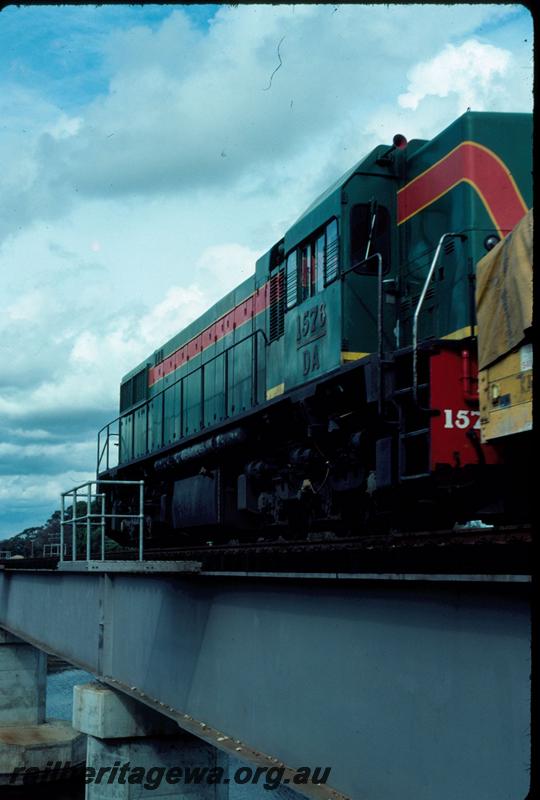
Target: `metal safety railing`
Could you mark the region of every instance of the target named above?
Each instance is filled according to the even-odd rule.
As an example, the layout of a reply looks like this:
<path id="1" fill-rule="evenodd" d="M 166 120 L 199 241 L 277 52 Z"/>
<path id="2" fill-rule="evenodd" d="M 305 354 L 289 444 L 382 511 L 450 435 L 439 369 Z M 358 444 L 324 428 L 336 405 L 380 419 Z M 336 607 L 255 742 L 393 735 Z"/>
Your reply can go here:
<path id="1" fill-rule="evenodd" d="M 143 560 L 144 550 L 143 545 L 144 523 L 144 481 L 102 481 L 94 480 L 79 485 L 61 494 L 60 545 L 60 561 L 64 561 L 66 552 L 66 528 L 71 529 L 71 561 L 77 561 L 77 535 L 81 527 L 85 532 L 85 553 L 87 562 L 91 560 L 92 552 L 92 533 L 98 528 L 100 539 L 100 558 L 105 561 L 106 520 L 138 520 L 138 560 Z M 139 514 L 106 512 L 106 493 L 98 490 L 104 485 L 111 486 L 126 487 L 131 486 L 138 487 L 138 494 Z M 71 500 L 71 517 L 67 513 Z M 84 508 L 80 509 L 78 504 L 82 504 Z M 85 512 L 79 514 L 79 510 Z"/>
<path id="2" fill-rule="evenodd" d="M 50 557 L 59 556 L 61 553 L 61 546 L 59 542 L 53 543 L 48 542 L 43 545 L 43 557 Z M 64 544 L 62 551 L 65 555 L 67 551 L 67 546 Z"/>
<path id="3" fill-rule="evenodd" d="M 213 396 L 222 405 L 222 420 L 235 416 L 234 393 L 245 378 L 238 379 L 239 366 L 235 364 L 234 351 L 249 342 L 251 346 L 249 378 L 250 382 L 249 407 L 256 407 L 265 397 L 266 383 L 265 379 L 268 339 L 263 329 L 257 329 L 187 372 L 156 394 L 123 413 L 102 428 L 98 434 L 97 461 L 97 474 L 105 473 L 118 465 L 157 452 L 168 444 L 165 440 L 166 423 L 170 426 L 179 425 L 174 444 L 190 433 L 197 432 L 209 426 L 206 419 L 206 403 L 213 398 L 208 396 L 206 389 L 206 375 L 215 362 L 223 361 L 223 384 L 222 391 Z M 199 376 L 199 400 L 190 408 L 185 407 L 187 392 L 185 388 L 188 380 L 193 380 L 195 375 Z M 138 413 L 144 427 L 143 435 L 144 445 L 139 453 L 135 443 L 136 430 L 135 417 Z M 165 409 L 166 396 L 174 396 L 176 390 L 178 395 L 174 418 L 166 418 Z M 187 431 L 187 417 L 198 411 L 198 428 L 194 431 Z M 127 440 L 123 440 L 122 424 L 126 424 L 131 419 Z M 156 419 L 160 420 L 160 424 L 156 426 L 157 434 L 153 430 L 154 421 L 150 409 L 157 409 Z"/>

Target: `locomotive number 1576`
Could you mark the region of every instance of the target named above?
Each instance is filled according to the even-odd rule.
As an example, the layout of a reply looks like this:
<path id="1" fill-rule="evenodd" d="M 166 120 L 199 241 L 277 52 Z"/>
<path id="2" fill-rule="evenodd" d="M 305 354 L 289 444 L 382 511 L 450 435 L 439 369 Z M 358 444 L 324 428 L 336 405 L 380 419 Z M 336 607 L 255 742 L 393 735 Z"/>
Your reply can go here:
<path id="1" fill-rule="evenodd" d="M 316 305 L 305 311 L 298 314 L 297 319 L 297 333 L 296 340 L 298 349 L 305 348 L 302 352 L 303 364 L 303 375 L 306 376 L 320 368 L 320 360 L 318 344 L 316 343 L 310 347 L 306 347 L 326 335 L 327 327 L 327 320 L 326 303 L 321 303 Z"/>
<path id="2" fill-rule="evenodd" d="M 326 304 L 321 303 L 303 312 L 300 312 L 297 317 L 297 347 L 301 347 L 310 342 L 323 336 L 326 332 L 327 321 Z"/>

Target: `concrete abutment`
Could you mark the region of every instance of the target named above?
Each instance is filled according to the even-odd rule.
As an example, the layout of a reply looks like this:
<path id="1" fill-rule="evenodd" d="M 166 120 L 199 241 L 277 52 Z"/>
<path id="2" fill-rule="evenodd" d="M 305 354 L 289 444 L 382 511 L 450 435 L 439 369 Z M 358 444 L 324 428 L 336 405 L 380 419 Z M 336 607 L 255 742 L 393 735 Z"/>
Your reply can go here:
<path id="1" fill-rule="evenodd" d="M 228 757 L 211 745 L 179 729 L 174 721 L 128 696 L 97 682 L 74 687 L 73 727 L 87 735 L 86 800 L 130 800 L 148 795 L 157 800 L 174 797 L 183 800 L 228 800 Z"/>
<path id="2" fill-rule="evenodd" d="M 45 718 L 47 665 L 47 654 L 0 628 L 0 783 L 18 785 L 47 775 L 51 780 L 55 765 L 60 764 L 72 767 L 83 764 L 85 756 L 85 737 L 73 729 L 69 722 Z"/>

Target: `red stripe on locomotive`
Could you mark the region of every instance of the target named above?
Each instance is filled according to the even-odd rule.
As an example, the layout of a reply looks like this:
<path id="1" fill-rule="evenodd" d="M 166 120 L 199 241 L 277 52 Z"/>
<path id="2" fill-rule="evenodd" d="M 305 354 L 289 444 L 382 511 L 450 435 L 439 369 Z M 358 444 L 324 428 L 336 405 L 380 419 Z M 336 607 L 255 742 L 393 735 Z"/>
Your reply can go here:
<path id="1" fill-rule="evenodd" d="M 398 225 L 406 221 L 462 181 L 468 181 L 478 193 L 498 230 L 503 234 L 512 230 L 526 212 L 527 208 L 508 169 L 498 157 L 485 147 L 473 142 L 464 142 L 404 187 L 398 193 Z"/>
<path id="2" fill-rule="evenodd" d="M 152 385 L 184 364 L 190 359 L 199 354 L 205 349 L 213 345 L 222 338 L 267 309 L 270 295 L 268 282 L 239 304 L 176 351 L 169 357 L 159 364 L 149 369 L 148 380 L 148 386 Z"/>

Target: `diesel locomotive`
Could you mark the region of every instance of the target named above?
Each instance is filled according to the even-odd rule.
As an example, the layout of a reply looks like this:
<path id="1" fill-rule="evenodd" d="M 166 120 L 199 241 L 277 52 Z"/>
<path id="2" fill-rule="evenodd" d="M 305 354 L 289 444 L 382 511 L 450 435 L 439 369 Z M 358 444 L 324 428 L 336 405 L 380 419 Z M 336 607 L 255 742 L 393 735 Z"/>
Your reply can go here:
<path id="1" fill-rule="evenodd" d="M 477 262 L 514 229 L 532 205 L 531 157 L 533 120 L 529 114 L 467 112 L 430 141 L 395 136 L 392 145 L 379 145 L 324 192 L 256 263 L 254 274 L 129 372 L 121 381 L 119 417 L 99 431 L 97 481 L 144 481 L 145 536 L 157 542 L 224 537 L 302 537 L 329 531 L 344 535 L 393 530 L 434 530 L 460 523 L 527 520 L 527 430 L 482 437 L 479 398 L 475 285 Z M 130 485 L 101 483 L 110 514 L 139 514 Z M 114 518 L 109 536 L 125 544 L 136 534 L 137 520 Z"/>

